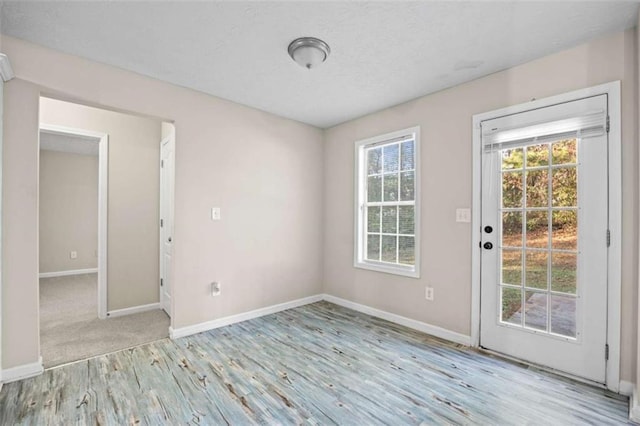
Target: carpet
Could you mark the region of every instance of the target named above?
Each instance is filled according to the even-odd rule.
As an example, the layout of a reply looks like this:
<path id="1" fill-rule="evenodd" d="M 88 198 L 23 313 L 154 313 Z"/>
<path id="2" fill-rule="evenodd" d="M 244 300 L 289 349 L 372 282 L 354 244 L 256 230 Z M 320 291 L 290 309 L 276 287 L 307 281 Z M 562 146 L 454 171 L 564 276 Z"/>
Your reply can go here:
<path id="1" fill-rule="evenodd" d="M 169 317 L 160 309 L 126 316 L 102 320 L 97 317 L 97 274 L 88 274 L 40 279 L 40 341 L 44 367 L 47 368 L 120 350 L 168 337 Z"/>

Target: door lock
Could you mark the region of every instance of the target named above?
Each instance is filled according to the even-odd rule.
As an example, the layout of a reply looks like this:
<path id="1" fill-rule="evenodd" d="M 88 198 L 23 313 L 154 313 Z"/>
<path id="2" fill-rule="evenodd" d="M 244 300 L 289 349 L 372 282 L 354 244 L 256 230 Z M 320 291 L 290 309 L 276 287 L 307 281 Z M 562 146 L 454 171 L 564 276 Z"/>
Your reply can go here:
<path id="1" fill-rule="evenodd" d="M 491 226 L 485 226 L 484 229 L 485 233 L 489 233 L 488 234 L 492 233 L 493 229 Z"/>
<path id="2" fill-rule="evenodd" d="M 484 243 L 483 247 L 488 250 L 492 249 L 493 248 L 493 244 L 491 242 L 488 242 Z"/>

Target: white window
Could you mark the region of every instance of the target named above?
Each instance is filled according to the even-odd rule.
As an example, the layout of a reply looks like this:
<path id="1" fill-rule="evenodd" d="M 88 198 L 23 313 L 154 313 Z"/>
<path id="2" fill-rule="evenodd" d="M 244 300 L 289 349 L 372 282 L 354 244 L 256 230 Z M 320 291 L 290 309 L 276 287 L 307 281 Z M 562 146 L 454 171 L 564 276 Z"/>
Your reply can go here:
<path id="1" fill-rule="evenodd" d="M 419 220 L 420 215 L 419 192 L 419 126 L 356 142 L 355 147 L 355 254 L 354 267 L 419 278 L 419 247 L 420 243 Z"/>

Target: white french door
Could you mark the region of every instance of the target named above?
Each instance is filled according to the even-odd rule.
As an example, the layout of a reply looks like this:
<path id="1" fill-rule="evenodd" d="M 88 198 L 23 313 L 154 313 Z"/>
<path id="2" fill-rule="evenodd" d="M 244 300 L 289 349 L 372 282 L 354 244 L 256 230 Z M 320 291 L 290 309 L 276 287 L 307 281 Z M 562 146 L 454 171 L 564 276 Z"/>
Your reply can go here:
<path id="1" fill-rule="evenodd" d="M 608 186 L 607 95 L 600 95 L 482 122 L 482 175 L 481 322 L 480 343 L 482 347 L 600 383 L 606 381 L 608 231 Z"/>

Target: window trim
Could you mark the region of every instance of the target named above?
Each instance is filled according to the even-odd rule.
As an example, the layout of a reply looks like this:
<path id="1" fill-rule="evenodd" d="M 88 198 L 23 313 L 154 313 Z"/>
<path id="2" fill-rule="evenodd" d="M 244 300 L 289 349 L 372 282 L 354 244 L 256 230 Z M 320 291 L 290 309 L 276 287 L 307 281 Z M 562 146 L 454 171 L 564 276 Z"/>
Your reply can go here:
<path id="1" fill-rule="evenodd" d="M 357 141 L 354 144 L 354 255 L 354 267 L 357 268 L 415 278 L 420 278 L 420 267 L 421 259 L 420 255 L 421 235 L 420 219 L 421 215 L 420 178 L 421 174 L 420 147 L 420 127 L 416 126 L 405 129 L 365 139 Z M 412 137 L 414 141 L 414 162 L 415 178 L 414 189 L 415 199 L 414 206 L 415 216 L 414 220 L 415 232 L 415 266 L 401 265 L 395 265 L 389 263 L 365 260 L 364 255 L 364 239 L 366 233 L 364 229 L 364 209 L 366 157 L 363 153 L 366 148 Z"/>

